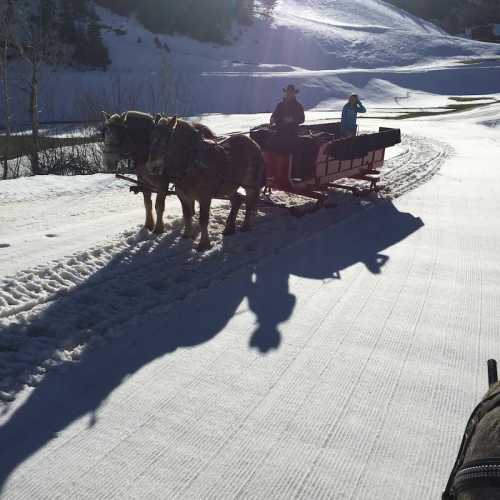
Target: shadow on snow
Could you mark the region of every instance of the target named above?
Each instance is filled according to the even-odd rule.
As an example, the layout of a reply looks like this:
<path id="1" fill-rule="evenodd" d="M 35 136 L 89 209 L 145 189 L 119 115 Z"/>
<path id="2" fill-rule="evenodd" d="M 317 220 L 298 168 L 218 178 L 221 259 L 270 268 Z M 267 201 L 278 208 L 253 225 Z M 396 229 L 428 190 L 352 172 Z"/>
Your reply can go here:
<path id="1" fill-rule="evenodd" d="M 372 209 L 284 248 L 271 250 L 269 255 L 233 270 L 225 280 L 209 284 L 196 294 L 166 305 L 161 304 L 161 288 L 149 293 L 159 295 L 159 300 L 146 307 L 134 295 L 134 265 L 139 264 L 144 271 L 142 275 L 155 274 L 156 281 L 162 279 L 160 254 L 172 248 L 179 231 L 167 236 L 154 250 L 146 244 L 138 253 L 124 252 L 84 283 L 53 303 L 31 323 L 35 331 L 38 323 L 42 333 L 51 323 L 60 321 L 71 310 L 76 316 L 73 322 L 74 328 L 84 324 L 88 337 L 102 336 L 108 326 L 97 318 L 93 327 L 88 318 L 107 310 L 115 316 L 120 313 L 126 318 L 119 328 L 119 337 L 87 351 L 79 362 L 66 365 L 63 371 L 56 369 L 50 371 L 24 402 L 0 429 L 0 492 L 15 469 L 76 420 L 88 414 L 94 424 L 96 412 L 115 389 L 127 378 L 154 360 L 182 348 L 195 347 L 211 340 L 222 331 L 245 299 L 255 318 L 255 329 L 248 331 L 248 345 L 263 353 L 279 347 L 282 341 L 279 325 L 291 317 L 298 299 L 289 291 L 289 277 L 293 275 L 318 280 L 341 278 L 343 270 L 357 263 L 364 263 L 370 272 L 377 274 L 382 272 L 389 259 L 384 250 L 408 237 L 423 226 L 422 220 L 409 214 L 399 212 L 391 202 L 384 202 Z M 63 347 L 74 332 L 64 328 L 58 334 L 57 342 Z M 94 297 L 75 309 L 78 295 Z M 215 256 L 200 260 L 197 265 L 204 266 L 221 252 L 212 252 Z M 166 278 L 171 271 L 166 263 L 162 275 Z M 110 290 L 103 285 L 113 279 L 114 287 Z M 122 290 L 119 297 L 113 296 L 113 290 Z M 252 238 L 261 236 L 258 226 Z M 156 262 L 155 267 L 147 267 L 150 260 Z M 223 243 L 222 252 L 229 243 Z"/>

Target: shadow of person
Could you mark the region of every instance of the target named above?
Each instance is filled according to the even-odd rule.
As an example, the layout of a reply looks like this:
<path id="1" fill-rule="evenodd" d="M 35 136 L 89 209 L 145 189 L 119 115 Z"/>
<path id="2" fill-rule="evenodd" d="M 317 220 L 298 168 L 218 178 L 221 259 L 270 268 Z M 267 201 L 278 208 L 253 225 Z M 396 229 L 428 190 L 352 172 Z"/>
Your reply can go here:
<path id="1" fill-rule="evenodd" d="M 389 262 L 389 257 L 381 252 L 399 242 L 418 230 L 423 226 L 422 220 L 410 214 L 402 213 L 390 202 L 386 202 L 371 210 L 354 220 L 348 219 L 342 224 L 308 238 L 305 242 L 288 248 L 276 258 L 255 268 L 249 288 L 246 292 L 250 309 L 254 312 L 258 325 L 250 340 L 250 347 L 255 348 L 264 353 L 277 348 L 282 340 L 278 325 L 288 320 L 292 315 L 297 303 L 297 298 L 290 292 L 289 279 L 291 275 L 320 280 L 341 279 L 342 271 L 359 262 L 363 263 L 371 274 L 381 274 L 383 267 Z"/>
<path id="2" fill-rule="evenodd" d="M 281 264 L 277 269 L 267 265 L 263 268 L 257 268 L 252 277 L 247 296 L 249 306 L 255 315 L 258 325 L 257 329 L 253 333 L 249 343 L 250 347 L 255 348 L 263 354 L 278 348 L 281 342 L 281 336 L 277 326 L 291 317 L 296 303 L 296 297 L 289 292 L 289 274 L 287 266 Z"/>
<path id="3" fill-rule="evenodd" d="M 19 407 L 8 417 L 0 428 L 0 492 L 16 469 L 71 424 L 85 416 L 89 417 L 88 426 L 96 425 L 99 409 L 125 379 L 159 358 L 170 355 L 181 348 L 193 348 L 209 342 L 224 330 L 245 299 L 255 318 L 255 324 L 244 324 L 241 329 L 248 331 L 250 348 L 264 354 L 278 348 L 283 341 L 279 326 L 292 317 L 298 299 L 290 290 L 290 275 L 316 280 L 342 278 L 343 270 L 360 262 L 364 262 L 370 272 L 380 274 L 389 260 L 381 252 L 417 231 L 423 224 L 420 219 L 400 212 L 389 202 L 310 236 L 292 233 L 288 241 L 281 241 L 272 231 L 256 228 L 254 233 L 227 240 L 219 249 L 200 259 L 194 259 L 189 244 L 179 243 L 179 229 L 160 240 L 133 240 L 107 264 L 83 283 L 61 296 L 29 323 L 28 330 L 11 333 L 49 337 L 54 350 L 62 350 L 90 339 L 111 338 L 108 342 L 92 344 L 78 361 L 50 370 Z M 242 259 L 235 268 L 231 262 L 244 247 L 238 238 L 255 240 L 268 251 L 252 262 Z M 41 357 L 32 357 L 33 371 L 41 364 Z M 226 279 L 219 278 L 227 266 L 231 269 Z M 207 274 L 206 269 L 216 272 L 214 277 Z M 175 383 L 166 379 L 164 384 Z"/>

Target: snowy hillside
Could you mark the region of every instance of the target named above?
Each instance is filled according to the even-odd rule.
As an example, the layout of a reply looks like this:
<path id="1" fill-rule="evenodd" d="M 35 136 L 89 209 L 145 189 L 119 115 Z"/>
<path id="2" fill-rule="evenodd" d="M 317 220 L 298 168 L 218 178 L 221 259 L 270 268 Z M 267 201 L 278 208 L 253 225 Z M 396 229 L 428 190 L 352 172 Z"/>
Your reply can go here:
<path id="1" fill-rule="evenodd" d="M 42 90 L 43 118 L 73 120 L 95 117 L 101 108 L 117 110 L 139 108 L 154 111 L 174 111 L 187 115 L 202 113 L 251 113 L 269 111 L 280 96 L 282 86 L 290 81 L 302 86 L 301 99 L 307 107 L 338 107 L 348 94 L 355 91 L 361 94 L 369 104 L 394 102 L 394 97 L 411 97 L 415 91 L 433 94 L 477 94 L 498 92 L 499 71 L 492 68 L 490 78 L 478 80 L 463 62 L 500 57 L 500 47 L 449 36 L 430 23 L 423 21 L 380 0 L 279 0 L 271 17 L 261 16 L 251 27 L 242 30 L 236 43 L 230 46 L 216 46 L 177 36 L 160 36 L 161 49 L 154 40 L 154 36 L 133 20 L 115 15 L 102 8 L 98 10 L 102 23 L 112 28 L 102 32 L 113 62 L 108 72 L 57 71 L 46 78 Z M 122 29 L 127 33 L 120 37 L 112 29 Z M 19 101 L 17 109 L 26 109 Z"/>

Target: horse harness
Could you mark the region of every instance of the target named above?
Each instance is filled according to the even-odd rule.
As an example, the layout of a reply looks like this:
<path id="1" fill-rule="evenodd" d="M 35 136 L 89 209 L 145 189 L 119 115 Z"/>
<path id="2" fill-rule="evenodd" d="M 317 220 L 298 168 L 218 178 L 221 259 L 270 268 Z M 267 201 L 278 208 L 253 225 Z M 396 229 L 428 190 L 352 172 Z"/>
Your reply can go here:
<path id="1" fill-rule="evenodd" d="M 445 490 L 442 495 L 442 500 L 455 500 L 461 492 L 466 490 L 472 486 L 489 486 L 500 487 L 500 457 L 493 457 L 464 463 L 465 455 L 469 445 L 476 430 L 478 424 L 485 415 L 496 408 L 500 407 L 500 389 L 480 402 L 473 412 L 467 424 L 456 461 L 449 479 Z"/>
<path id="2" fill-rule="evenodd" d="M 210 163 L 215 164 L 219 167 L 215 171 L 215 176 L 218 177 L 218 186 L 215 192 L 215 196 L 220 191 L 225 183 L 239 185 L 239 183 L 231 180 L 226 174 L 232 161 L 229 138 L 224 138 L 220 141 L 202 138 L 194 152 L 192 164 L 194 169 L 198 170 L 203 169 L 207 170 L 211 167 Z"/>
<path id="3" fill-rule="evenodd" d="M 131 130 L 139 131 L 143 125 L 148 130 L 153 129 L 153 118 L 149 115 L 137 112 L 128 112 L 126 119 L 123 123 L 116 123 L 111 125 L 121 129 L 120 138 L 118 145 L 121 157 L 128 162 L 125 174 L 136 168 L 141 159 L 145 162 L 148 158 L 141 151 L 149 152 L 149 144 L 146 138 L 148 132 L 142 134 L 143 137 L 135 136 L 131 135 Z M 128 181 L 138 184 L 129 188 L 135 194 L 142 192 L 157 192 L 157 188 L 144 182 L 136 182 L 132 179 L 124 179 Z M 173 194 L 168 187 L 167 194 Z M 105 127 L 102 131 L 104 139 L 105 131 Z M 116 174 L 121 175 L 120 168 Z"/>
<path id="4" fill-rule="evenodd" d="M 218 180 L 216 189 L 214 191 L 214 198 L 218 195 L 225 184 L 240 186 L 240 182 L 227 176 L 227 172 L 232 161 L 230 141 L 230 137 L 224 137 L 220 139 L 208 139 L 200 136 L 199 140 L 196 145 L 187 161 L 188 167 L 182 174 L 174 175 L 169 175 L 173 182 L 177 181 L 204 171 L 206 172 L 213 171 L 213 174 Z M 173 140 L 174 134 L 172 134 L 165 150 L 168 151 Z M 217 164 L 216 170 L 212 167 Z"/>

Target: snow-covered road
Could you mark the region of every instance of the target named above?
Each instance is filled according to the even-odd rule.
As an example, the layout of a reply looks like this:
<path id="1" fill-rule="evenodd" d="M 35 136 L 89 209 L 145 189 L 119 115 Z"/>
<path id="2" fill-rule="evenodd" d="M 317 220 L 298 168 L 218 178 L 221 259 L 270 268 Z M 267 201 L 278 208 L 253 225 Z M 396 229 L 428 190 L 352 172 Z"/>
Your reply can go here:
<path id="1" fill-rule="evenodd" d="M 180 239 L 179 209 L 173 199 L 167 234 L 155 238 L 136 230 L 142 216 L 141 204 L 117 185 L 108 185 L 97 198 L 90 193 L 10 202 L 11 212 L 2 211 L 2 240 L 12 245 L 0 250 L 1 265 L 14 279 L 4 279 L 1 289 L 0 374 L 6 398 L 28 382 L 0 418 L 0 497 L 5 498 L 294 498 L 417 499 L 438 497 L 448 475 L 469 413 L 486 388 L 486 359 L 500 355 L 500 266 L 498 260 L 500 244 L 500 145 L 498 128 L 477 124 L 500 118 L 498 104 L 485 111 L 404 122 L 405 141 L 388 162 L 387 178 L 401 198 L 363 201 L 338 193 L 339 208 L 296 220 L 277 210 L 262 211 L 255 232 L 221 240 L 203 257 Z M 224 204 L 215 207 L 212 230 L 218 232 L 227 212 Z M 75 225 L 57 217 L 74 209 Z M 18 240 L 13 239 L 15 224 L 20 224 Z"/>

